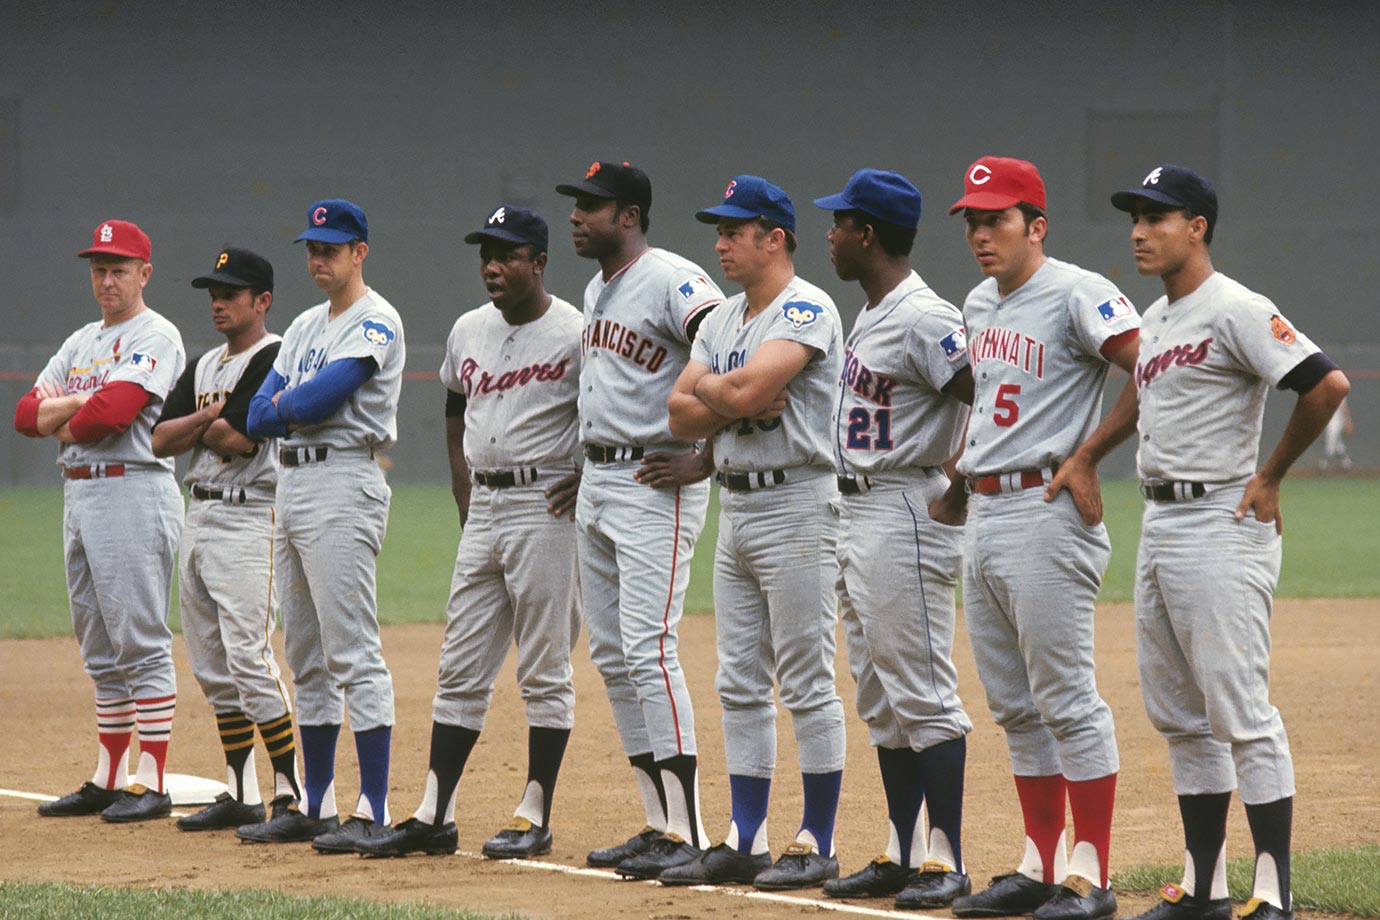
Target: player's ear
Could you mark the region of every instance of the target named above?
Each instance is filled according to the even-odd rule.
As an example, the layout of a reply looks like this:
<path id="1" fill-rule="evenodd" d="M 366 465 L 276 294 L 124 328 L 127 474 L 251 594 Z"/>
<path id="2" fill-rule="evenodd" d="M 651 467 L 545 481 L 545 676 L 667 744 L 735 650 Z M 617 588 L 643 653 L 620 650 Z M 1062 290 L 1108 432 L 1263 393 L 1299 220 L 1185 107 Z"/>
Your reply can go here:
<path id="1" fill-rule="evenodd" d="M 534 269 L 535 274 L 540 275 L 543 273 L 548 261 L 548 253 L 544 251 L 536 254 L 533 259 Z"/>
<path id="2" fill-rule="evenodd" d="M 1201 215 L 1195 215 L 1190 218 L 1189 224 L 1190 238 L 1195 241 L 1200 241 L 1204 240 L 1207 232 L 1208 223 L 1205 217 Z"/>
<path id="3" fill-rule="evenodd" d="M 362 241 L 355 241 L 352 245 L 352 251 L 353 261 L 355 265 L 361 265 L 367 257 L 369 249 L 369 243 Z"/>
<path id="4" fill-rule="evenodd" d="M 1038 243 L 1042 243 L 1047 234 L 1048 228 L 1046 217 L 1040 215 L 1031 220 L 1028 230 L 1028 238 L 1033 242 Z"/>
<path id="5" fill-rule="evenodd" d="M 270 291 L 263 291 L 254 298 L 254 309 L 261 314 L 265 314 L 271 307 L 274 294 Z"/>
<path id="6" fill-rule="evenodd" d="M 641 225 L 641 209 L 639 205 L 628 205 L 619 213 L 619 221 L 625 228 L 632 229 Z"/>
<path id="7" fill-rule="evenodd" d="M 150 278 L 152 270 L 151 262 L 141 262 L 139 273 L 140 283 L 141 287 L 147 284 Z"/>

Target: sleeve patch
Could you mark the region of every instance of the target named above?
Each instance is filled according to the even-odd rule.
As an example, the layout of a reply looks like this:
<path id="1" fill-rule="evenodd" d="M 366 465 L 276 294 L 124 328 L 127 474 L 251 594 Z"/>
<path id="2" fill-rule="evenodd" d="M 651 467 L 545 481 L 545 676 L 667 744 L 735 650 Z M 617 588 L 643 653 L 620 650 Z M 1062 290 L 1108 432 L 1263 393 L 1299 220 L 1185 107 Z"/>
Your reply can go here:
<path id="1" fill-rule="evenodd" d="M 1295 343 L 1296 339 L 1296 335 L 1292 327 L 1282 316 L 1276 314 L 1271 317 L 1270 324 L 1271 332 L 1274 338 L 1287 345 L 1291 345 Z"/>
<path id="2" fill-rule="evenodd" d="M 379 347 L 385 347 L 395 338 L 396 334 L 393 330 L 383 323 L 375 320 L 365 320 L 362 324 L 362 332 L 366 340 L 372 345 Z"/>
<path id="3" fill-rule="evenodd" d="M 1124 317 L 1131 315 L 1134 311 L 1129 301 L 1123 296 L 1118 296 L 1099 305 L 1096 309 L 1106 324 L 1111 324 Z"/>
<path id="4" fill-rule="evenodd" d="M 797 330 L 814 323 L 823 312 L 823 308 L 819 305 L 808 301 L 798 300 L 783 304 L 782 309 L 785 318 L 792 323 L 793 327 Z"/>
<path id="5" fill-rule="evenodd" d="M 702 276 L 696 276 L 687 280 L 676 289 L 687 303 L 693 303 L 711 292 L 711 287 L 707 279 Z"/>
<path id="6" fill-rule="evenodd" d="M 959 326 L 941 339 L 939 343 L 948 361 L 954 362 L 963 357 L 967 350 L 966 333 L 965 327 Z"/>
<path id="7" fill-rule="evenodd" d="M 130 366 L 149 374 L 153 372 L 156 366 L 157 360 L 151 355 L 144 353 L 132 353 L 130 360 Z"/>

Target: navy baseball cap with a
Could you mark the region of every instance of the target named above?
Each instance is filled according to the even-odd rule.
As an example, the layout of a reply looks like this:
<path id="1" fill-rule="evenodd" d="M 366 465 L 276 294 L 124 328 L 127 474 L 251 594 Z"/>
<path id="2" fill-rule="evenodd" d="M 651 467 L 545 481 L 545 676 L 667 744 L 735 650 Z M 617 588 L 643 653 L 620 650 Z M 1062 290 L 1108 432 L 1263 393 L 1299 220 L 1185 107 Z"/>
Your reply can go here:
<path id="1" fill-rule="evenodd" d="M 364 211 L 352 202 L 342 199 L 325 199 L 313 203 L 308 212 L 308 228 L 296 238 L 294 242 L 310 240 L 336 244 L 348 243 L 357 240 L 368 242 L 368 226 Z"/>
<path id="2" fill-rule="evenodd" d="M 697 211 L 695 216 L 700 222 L 712 224 L 722 218 L 737 219 L 752 219 L 760 217 L 776 223 L 792 232 L 796 231 L 796 213 L 790 197 L 780 188 L 761 177 L 744 174 L 731 180 L 724 192 L 722 201 L 719 205 Z"/>
<path id="3" fill-rule="evenodd" d="M 480 244 L 490 239 L 519 245 L 531 245 L 537 252 L 546 252 L 548 248 L 548 224 L 535 210 L 504 204 L 490 213 L 482 229 L 468 234 L 463 238 L 466 244 Z"/>
<path id="4" fill-rule="evenodd" d="M 1112 205 L 1119 210 L 1130 212 L 1138 199 L 1151 201 L 1177 208 L 1184 208 L 1193 214 L 1204 216 L 1210 228 L 1216 225 L 1218 213 L 1218 202 L 1215 190 L 1209 181 L 1191 169 L 1173 164 L 1163 164 L 1153 169 L 1143 180 L 1140 187 L 1117 192 L 1110 196 Z"/>
<path id="5" fill-rule="evenodd" d="M 921 217 L 922 201 L 920 192 L 908 179 L 896 172 L 867 168 L 856 171 L 841 193 L 815 199 L 814 204 L 822 209 L 834 211 L 849 210 L 861 211 L 885 223 L 910 229 L 917 229 Z"/>

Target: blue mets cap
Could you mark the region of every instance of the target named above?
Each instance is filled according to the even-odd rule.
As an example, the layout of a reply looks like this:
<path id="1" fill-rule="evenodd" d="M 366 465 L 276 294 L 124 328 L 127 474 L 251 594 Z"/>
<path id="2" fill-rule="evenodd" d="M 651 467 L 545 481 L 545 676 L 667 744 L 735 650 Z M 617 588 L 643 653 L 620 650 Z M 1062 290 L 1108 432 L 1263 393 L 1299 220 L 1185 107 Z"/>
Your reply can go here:
<path id="1" fill-rule="evenodd" d="M 1195 215 L 1202 215 L 1207 221 L 1210 228 L 1216 225 L 1218 213 L 1218 203 L 1215 189 L 1207 180 L 1191 169 L 1171 164 L 1162 164 L 1147 174 L 1139 188 L 1125 190 L 1114 193 L 1110 199 L 1113 206 L 1120 210 L 1130 212 L 1137 200 L 1147 200 L 1177 208 L 1183 208 Z"/>
<path id="2" fill-rule="evenodd" d="M 913 229 L 917 228 L 921 217 L 922 201 L 920 192 L 908 179 L 896 172 L 865 168 L 859 170 L 850 178 L 843 191 L 837 194 L 815 199 L 814 204 L 820 208 L 833 211 L 859 210 L 887 224 Z"/>
<path id="3" fill-rule="evenodd" d="M 534 210 L 505 204 L 498 207 L 488 216 L 482 229 L 468 234 L 463 238 L 466 244 L 480 244 L 486 241 L 494 240 L 519 245 L 531 245 L 540 253 L 548 250 L 548 226 L 544 219 Z"/>
<path id="4" fill-rule="evenodd" d="M 765 218 L 795 233 L 796 215 L 792 201 L 784 191 L 761 177 L 750 175 L 739 175 L 730 182 L 724 192 L 721 204 L 695 212 L 697 220 L 704 223 L 717 223 L 720 218 L 739 219 Z"/>
<path id="5" fill-rule="evenodd" d="M 294 242 L 310 240 L 336 244 L 348 243 L 357 240 L 368 242 L 368 226 L 364 211 L 358 206 L 344 199 L 327 199 L 315 202 L 308 211 L 308 228 L 297 237 Z"/>

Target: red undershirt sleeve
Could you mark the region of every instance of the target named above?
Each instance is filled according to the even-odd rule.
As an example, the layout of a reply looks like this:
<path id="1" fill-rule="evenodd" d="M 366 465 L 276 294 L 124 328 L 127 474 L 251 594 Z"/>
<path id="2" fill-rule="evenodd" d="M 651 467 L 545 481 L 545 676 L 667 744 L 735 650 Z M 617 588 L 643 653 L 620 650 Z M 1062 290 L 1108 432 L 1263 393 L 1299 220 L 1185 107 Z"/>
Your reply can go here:
<path id="1" fill-rule="evenodd" d="M 15 431 L 27 437 L 36 438 L 41 436 L 37 426 L 39 405 L 41 401 L 36 387 L 21 397 L 16 407 L 14 421 Z"/>
<path id="2" fill-rule="evenodd" d="M 101 388 L 88 400 L 68 422 L 69 429 L 77 443 L 90 443 L 112 435 L 124 432 L 150 399 L 150 394 L 137 384 L 129 381 L 117 381 Z"/>
<path id="3" fill-rule="evenodd" d="M 1139 333 L 1139 329 L 1132 329 L 1112 336 L 1103 342 L 1100 351 L 1102 357 L 1109 360 L 1126 345 L 1135 339 Z"/>

